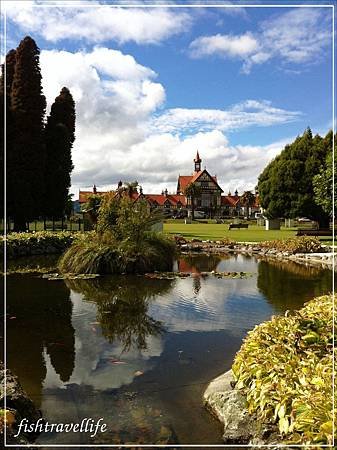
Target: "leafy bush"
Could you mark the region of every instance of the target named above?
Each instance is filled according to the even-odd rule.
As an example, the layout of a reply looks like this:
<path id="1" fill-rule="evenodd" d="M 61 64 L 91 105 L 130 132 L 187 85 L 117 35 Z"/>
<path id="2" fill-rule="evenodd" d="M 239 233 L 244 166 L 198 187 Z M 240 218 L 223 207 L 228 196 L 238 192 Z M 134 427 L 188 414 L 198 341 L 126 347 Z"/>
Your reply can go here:
<path id="1" fill-rule="evenodd" d="M 30 233 L 9 233 L 6 238 L 2 237 L 3 243 L 6 239 L 7 258 L 14 258 L 18 256 L 26 256 L 39 254 L 60 253 L 70 246 L 82 233 L 60 232 L 40 231 L 42 232 Z"/>
<path id="2" fill-rule="evenodd" d="M 225 236 L 225 237 L 221 239 L 222 244 L 226 246 L 230 246 L 235 245 L 238 243 L 229 237 L 227 236 Z"/>
<path id="3" fill-rule="evenodd" d="M 256 413 L 259 420 L 276 424 L 283 438 L 291 444 L 325 444 L 332 445 L 333 433 L 332 391 L 333 325 L 333 304 L 332 295 L 327 295 L 312 300 L 291 316 L 277 317 L 256 327 L 249 333 L 235 359 L 232 369 L 237 382 L 237 388 L 242 389 L 246 396 L 250 413 Z"/>
<path id="4" fill-rule="evenodd" d="M 322 247 L 320 242 L 317 237 L 303 236 L 294 237 L 282 240 L 266 241 L 259 244 L 262 248 L 279 250 L 280 252 L 299 253 L 313 253 L 322 251 Z"/>

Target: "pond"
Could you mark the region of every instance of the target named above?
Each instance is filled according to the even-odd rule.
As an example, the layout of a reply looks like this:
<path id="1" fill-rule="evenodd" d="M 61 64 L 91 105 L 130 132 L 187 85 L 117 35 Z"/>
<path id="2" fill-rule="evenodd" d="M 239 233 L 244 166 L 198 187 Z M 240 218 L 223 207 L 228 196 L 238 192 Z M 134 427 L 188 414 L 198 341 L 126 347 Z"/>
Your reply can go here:
<path id="1" fill-rule="evenodd" d="M 42 433 L 37 440 L 38 444 L 87 444 L 158 443 L 221 444 L 222 426 L 202 407 L 202 393 L 213 378 L 229 369 L 247 331 L 273 315 L 300 308 L 304 302 L 314 297 L 331 291 L 332 275 L 329 270 L 308 267 L 291 262 L 266 261 L 243 255 L 221 256 L 183 256 L 175 265 L 176 270 L 192 272 L 193 277 L 171 280 L 151 279 L 140 276 L 114 276 L 91 280 L 49 281 L 36 274 L 11 275 L 7 276 L 7 365 L 18 377 L 23 387 L 49 423 L 80 423 L 83 418 L 103 419 L 109 429 L 91 439 L 88 433 Z M 250 272 L 253 276 L 242 279 L 219 279 L 215 276 L 201 277 L 200 272 L 213 270 Z"/>

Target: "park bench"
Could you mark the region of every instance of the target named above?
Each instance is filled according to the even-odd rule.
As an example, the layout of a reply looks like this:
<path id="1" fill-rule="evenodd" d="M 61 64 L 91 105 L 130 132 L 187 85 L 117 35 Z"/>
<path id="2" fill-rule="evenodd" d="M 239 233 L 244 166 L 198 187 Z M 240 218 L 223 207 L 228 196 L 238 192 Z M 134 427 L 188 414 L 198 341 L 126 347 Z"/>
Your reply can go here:
<path id="1" fill-rule="evenodd" d="M 296 236 L 332 236 L 332 230 L 328 229 L 298 229 Z"/>
<path id="2" fill-rule="evenodd" d="M 241 224 L 243 223 L 235 224 L 231 223 L 230 225 L 229 223 L 229 230 L 233 229 L 248 228 L 248 224 Z"/>

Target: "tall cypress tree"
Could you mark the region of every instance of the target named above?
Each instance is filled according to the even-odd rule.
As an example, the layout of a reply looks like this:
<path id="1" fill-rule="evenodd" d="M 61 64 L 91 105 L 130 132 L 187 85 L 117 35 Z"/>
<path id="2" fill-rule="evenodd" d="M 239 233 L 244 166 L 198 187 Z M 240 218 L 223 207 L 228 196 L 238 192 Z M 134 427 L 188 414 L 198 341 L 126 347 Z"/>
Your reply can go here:
<path id="1" fill-rule="evenodd" d="M 6 149 L 7 163 L 11 164 L 13 156 L 13 131 L 14 133 L 13 119 L 10 106 L 11 102 L 11 90 L 13 81 L 16 58 L 16 54 L 15 50 L 10 50 L 6 56 L 5 63 L 1 66 L 0 89 L 0 118 L 1 124 L 5 125 L 5 111 L 6 113 Z M 0 148 L 1 170 L 0 181 L 1 185 L 0 192 L 1 198 L 0 202 L 1 214 L 3 218 L 4 206 L 4 165 L 5 143 L 5 134 L 2 130 L 0 140 Z M 10 214 L 11 208 L 11 196 L 7 190 L 7 208 L 8 214 Z M 5 109 L 5 96 L 6 98 L 6 112 Z"/>
<path id="2" fill-rule="evenodd" d="M 11 193 L 13 204 L 12 215 L 14 219 L 14 227 L 16 231 L 24 231 L 27 221 L 39 216 L 42 212 L 44 193 L 44 179 L 45 151 L 43 139 L 44 117 L 46 105 L 46 101 L 42 91 L 39 58 L 40 51 L 33 39 L 27 36 L 20 43 L 16 51 L 16 62 L 11 95 L 11 105 L 15 129 L 15 133 L 13 145 L 13 152 L 15 156 L 15 164 L 7 164 L 8 189 Z"/>
<path id="3" fill-rule="evenodd" d="M 75 139 L 75 103 L 69 90 L 64 86 L 53 104 L 48 118 L 45 132 L 46 154 L 45 183 L 46 187 L 45 210 L 47 216 L 59 218 L 64 216 L 66 207 L 68 202 L 69 190 L 71 183 L 70 175 L 73 168 L 71 152 L 73 143 Z"/>

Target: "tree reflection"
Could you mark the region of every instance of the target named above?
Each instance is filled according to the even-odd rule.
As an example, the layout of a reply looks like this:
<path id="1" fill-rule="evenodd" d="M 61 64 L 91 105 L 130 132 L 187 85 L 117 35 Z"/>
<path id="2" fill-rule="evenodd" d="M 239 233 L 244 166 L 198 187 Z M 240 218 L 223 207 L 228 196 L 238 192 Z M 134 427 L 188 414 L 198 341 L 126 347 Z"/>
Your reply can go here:
<path id="1" fill-rule="evenodd" d="M 316 296 L 322 295 L 332 291 L 332 271 L 318 267 L 308 266 L 291 261 L 281 261 L 269 259 L 267 261 L 261 260 L 258 265 L 258 273 L 257 286 L 260 292 L 264 294 L 268 302 L 272 304 L 278 311 L 283 311 L 287 309 L 296 309 L 301 307 L 305 301 L 309 300 Z"/>
<path id="2" fill-rule="evenodd" d="M 165 293 L 171 288 L 172 284 L 171 280 L 153 280 L 142 277 L 117 277 L 115 276 L 97 280 L 68 280 L 67 284 L 71 289 L 84 295 L 84 300 L 97 303 L 97 319 L 101 326 L 103 336 L 111 343 L 117 340 L 123 344 L 123 351 L 128 351 L 132 346 L 142 350 L 147 349 L 147 336 L 158 336 L 164 332 L 164 328 L 163 323 L 154 319 L 148 315 L 149 302 L 157 295 Z"/>
<path id="3" fill-rule="evenodd" d="M 52 286 L 50 281 L 30 276 L 13 276 L 7 276 L 7 366 L 17 376 L 27 394 L 32 397 L 37 406 L 40 406 L 42 387 L 46 374 L 46 366 L 44 356 L 44 351 L 48 353 L 52 365 L 62 381 L 68 381 L 73 371 L 75 362 L 74 331 L 71 320 L 72 308 L 69 290 L 63 282 L 54 282 Z"/>

